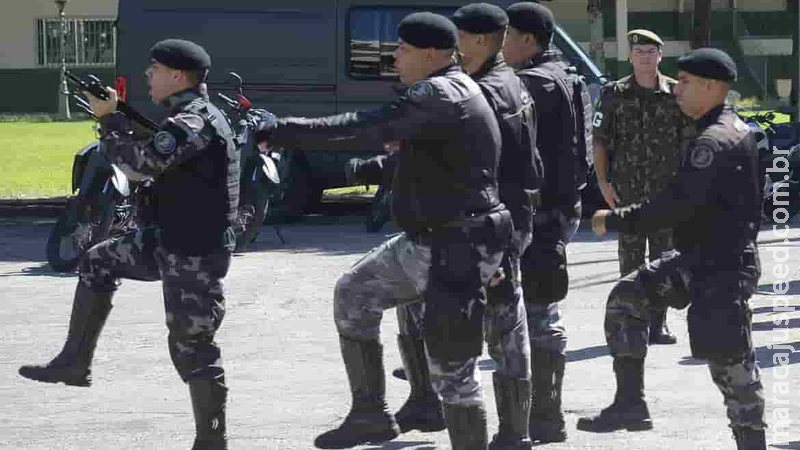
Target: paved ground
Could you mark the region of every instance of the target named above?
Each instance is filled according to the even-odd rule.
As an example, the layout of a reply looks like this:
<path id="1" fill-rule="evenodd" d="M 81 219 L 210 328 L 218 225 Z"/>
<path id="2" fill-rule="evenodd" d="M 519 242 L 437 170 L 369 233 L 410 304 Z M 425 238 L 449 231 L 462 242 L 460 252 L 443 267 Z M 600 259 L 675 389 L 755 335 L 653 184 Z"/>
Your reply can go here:
<path id="1" fill-rule="evenodd" d="M 187 390 L 173 370 L 167 352 L 163 310 L 158 283 L 125 282 L 115 300 L 115 306 L 97 351 L 92 389 L 34 383 L 16 374 L 19 364 L 46 361 L 60 349 L 66 330 L 76 277 L 55 274 L 42 262 L 48 223 L 27 219 L 22 222 L 0 221 L 0 425 L 0 449 L 181 449 L 190 447 L 194 429 Z M 223 348 L 230 388 L 229 425 L 232 449 L 311 449 L 314 436 L 341 421 L 349 406 L 347 385 L 332 319 L 331 294 L 337 276 L 386 235 L 365 234 L 356 221 L 325 225 L 298 225 L 284 228 L 288 243 L 282 246 L 266 227 L 253 252 L 236 256 L 228 281 L 228 311 L 219 338 Z M 646 387 L 656 428 L 650 432 L 591 434 L 575 430 L 576 418 L 607 405 L 613 396 L 614 381 L 602 331 L 604 303 L 617 273 L 615 240 L 597 239 L 583 229 L 569 249 L 572 290 L 564 304 L 570 340 L 564 399 L 570 433 L 569 442 L 550 446 L 555 449 L 735 449 L 727 428 L 721 398 L 702 363 L 690 358 L 684 311 L 670 312 L 668 321 L 681 340 L 677 346 L 652 348 L 647 360 Z M 800 449 L 800 353 L 794 353 L 785 361 L 772 357 L 788 354 L 784 343 L 800 351 L 800 223 L 796 220 L 788 236 L 777 236 L 771 231 L 761 233 L 763 273 L 759 294 L 752 300 L 755 311 L 755 338 L 768 398 L 769 442 L 778 449 Z M 447 449 L 446 432 L 429 434 L 411 433 L 381 447 L 387 449 Z M 389 311 L 383 320 L 388 369 L 400 364 L 394 337 L 397 328 L 394 312 Z M 408 395 L 406 383 L 389 378 L 388 401 L 396 410 Z M 490 414 L 490 429 L 496 429 L 489 360 L 481 362 Z M 772 281 L 779 277 L 791 282 L 787 294 L 774 295 Z M 793 313 L 775 310 L 788 305 Z"/>

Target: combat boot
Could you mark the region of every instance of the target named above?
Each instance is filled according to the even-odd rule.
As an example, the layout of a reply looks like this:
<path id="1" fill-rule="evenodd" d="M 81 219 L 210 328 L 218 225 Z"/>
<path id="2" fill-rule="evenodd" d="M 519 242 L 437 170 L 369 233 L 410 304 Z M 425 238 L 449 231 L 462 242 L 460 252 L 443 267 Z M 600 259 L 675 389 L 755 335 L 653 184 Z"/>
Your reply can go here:
<path id="1" fill-rule="evenodd" d="M 533 348 L 531 356 L 532 380 L 532 397 L 529 427 L 531 441 L 542 443 L 555 442 L 564 442 L 567 438 L 566 426 L 561 408 L 562 390 L 566 359 L 564 355 L 559 352 Z"/>
<path id="2" fill-rule="evenodd" d="M 217 379 L 208 380 L 204 379 L 189 380 L 189 385 L 196 430 L 196 436 L 192 450 L 227 450 L 226 413 L 227 388 L 224 381 L 224 376 Z"/>
<path id="3" fill-rule="evenodd" d="M 398 338 L 398 343 L 402 360 L 408 376 L 411 389 L 408 399 L 395 415 L 396 420 L 402 434 L 412 430 L 418 430 L 422 432 L 431 432 L 444 430 L 446 426 L 441 401 L 432 387 L 428 365 L 424 349 L 424 341 L 418 338 L 400 334 Z"/>
<path id="4" fill-rule="evenodd" d="M 733 427 L 733 431 L 737 446 L 737 450 L 766 450 L 766 443 L 765 432 L 763 429 L 759 430 L 748 428 Z"/>
<path id="5" fill-rule="evenodd" d="M 487 432 L 486 410 L 483 404 L 471 406 L 444 404 L 444 413 L 445 417 L 452 450 L 486 450 L 488 437 Z"/>
<path id="6" fill-rule="evenodd" d="M 649 344 L 671 345 L 677 343 L 677 338 L 669 329 L 666 320 L 667 309 L 665 308 L 651 312 L 649 335 Z"/>
<path id="7" fill-rule="evenodd" d="M 401 433 L 385 401 L 385 376 L 383 362 L 383 347 L 377 340 L 361 341 L 340 336 L 340 345 L 352 395 L 352 405 L 349 414 L 338 428 L 324 433 L 316 438 L 314 446 L 324 449 L 340 449 L 353 447 L 361 444 L 382 442 L 394 439 Z"/>
<path id="8" fill-rule="evenodd" d="M 609 432 L 622 429 L 630 431 L 640 431 L 652 429 L 653 425 L 647 405 L 644 399 L 644 358 L 614 357 L 614 369 L 617 385 L 617 389 L 613 403 L 608 407 L 602 410 L 599 415 L 578 419 L 577 428 L 584 431 L 597 432 Z"/>
<path id="9" fill-rule="evenodd" d="M 532 443 L 528 433 L 528 424 L 531 402 L 531 381 L 527 379 L 508 379 L 496 372 L 492 374 L 499 424 L 499 428 L 489 445 L 489 450 L 504 450 L 531 449 Z"/>
<path id="10" fill-rule="evenodd" d="M 93 291 L 79 282 L 75 291 L 67 338 L 61 352 L 53 359 L 45 365 L 25 365 L 20 367 L 18 372 L 23 377 L 42 382 L 53 383 L 63 383 L 67 385 L 86 387 L 91 386 L 91 364 L 99 336 L 112 307 L 111 300 L 114 292 L 97 292 Z"/>

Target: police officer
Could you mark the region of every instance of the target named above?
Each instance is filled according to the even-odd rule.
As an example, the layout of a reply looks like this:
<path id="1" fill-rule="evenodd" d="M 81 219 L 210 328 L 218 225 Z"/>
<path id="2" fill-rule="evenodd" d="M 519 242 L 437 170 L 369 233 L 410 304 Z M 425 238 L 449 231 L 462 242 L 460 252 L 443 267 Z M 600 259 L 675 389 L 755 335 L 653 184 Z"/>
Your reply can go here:
<path id="1" fill-rule="evenodd" d="M 257 140 L 276 144 L 294 144 L 307 139 L 367 136 L 382 142 L 401 141 L 392 190 L 393 220 L 404 231 L 370 252 L 338 280 L 334 294 L 334 316 L 352 395 L 352 409 L 340 427 L 320 435 L 314 443 L 319 448 L 341 448 L 393 439 L 400 431 L 385 402 L 385 377 L 379 331 L 383 309 L 416 301 L 426 302 L 424 320 L 426 356 L 434 389 L 442 397 L 446 422 L 453 449 L 485 449 L 487 444 L 485 407 L 476 362 L 482 351 L 484 287 L 498 268 L 504 251 L 510 240 L 512 226 L 510 214 L 499 201 L 496 174 L 502 136 L 492 110 L 477 85 L 454 61 L 458 33 L 450 19 L 423 11 L 406 16 L 398 25 L 399 45 L 393 56 L 402 83 L 410 87 L 399 99 L 377 109 L 314 119 L 286 118 L 260 125 Z"/>
<path id="2" fill-rule="evenodd" d="M 647 352 L 647 311 L 653 306 L 689 307 L 688 322 L 692 356 L 707 360 L 713 381 L 722 392 L 738 449 L 765 449 L 764 395 L 751 338 L 751 313 L 748 300 L 755 291 L 760 273 L 756 240 L 760 222 L 760 191 L 757 147 L 748 128 L 725 102 L 730 85 L 736 78 L 736 64 L 726 53 L 716 49 L 703 48 L 692 51 L 678 59 L 679 82 L 675 90 L 681 110 L 695 120 L 698 136 L 690 142 L 678 172 L 665 189 L 640 203 L 612 210 L 599 210 L 592 219 L 593 228 L 598 235 L 610 230 L 633 233 L 646 233 L 663 226 L 673 227 L 676 249 L 621 279 L 610 292 L 606 311 L 605 330 L 618 386 L 614 402 L 597 416 L 579 419 L 578 429 L 600 432 L 626 428 L 631 431 L 649 429 L 653 426 L 644 397 L 644 359 Z"/>
<path id="3" fill-rule="evenodd" d="M 680 112 L 673 93 L 676 81 L 660 73 L 659 66 L 662 56 L 663 40 L 653 32 L 642 29 L 629 31 L 628 38 L 630 48 L 629 59 L 633 68 L 633 74 L 603 86 L 593 121 L 595 166 L 599 188 L 609 208 L 639 202 L 664 188 L 678 167 L 680 149 L 674 143 L 681 142 L 690 120 Z M 650 260 L 654 260 L 672 248 L 672 230 L 660 229 L 644 235 L 622 233 L 617 237 L 621 277 L 629 274 L 645 262 L 645 249 L 649 245 Z M 666 308 L 651 312 L 650 344 L 675 344 L 677 340 L 666 325 Z M 609 183 L 609 164 L 612 179 Z"/>
<path id="4" fill-rule="evenodd" d="M 90 249 L 81 263 L 66 343 L 58 356 L 44 366 L 21 366 L 20 375 L 37 381 L 82 386 L 91 385 L 91 362 L 98 338 L 112 306 L 111 301 L 121 278 L 151 281 L 162 280 L 167 321 L 170 356 L 181 378 L 189 385 L 196 426 L 196 436 L 193 449 L 227 449 L 225 413 L 227 392 L 219 347 L 213 339 L 225 313 L 222 280 L 227 274 L 234 242 L 231 226 L 237 208 L 239 188 L 239 155 L 233 141 L 233 134 L 220 110 L 208 101 L 204 81 L 212 61 L 202 46 L 184 40 L 168 39 L 157 43 L 150 49 L 150 65 L 146 72 L 151 100 L 166 107 L 168 115 L 155 135 L 141 139 L 133 136 L 130 120 L 117 111 L 117 93 L 109 88 L 110 99 L 103 101 L 86 94 L 101 125 L 101 141 L 108 157 L 134 179 L 152 178 L 156 225 L 101 242 Z"/>
<path id="5" fill-rule="evenodd" d="M 511 213 L 514 225 L 512 244 L 502 259 L 502 271 L 489 286 L 485 329 L 489 352 L 497 365 L 493 380 L 500 423 L 499 430 L 490 444 L 489 449 L 514 449 L 531 447 L 528 429 L 531 390 L 530 379 L 530 349 L 525 310 L 520 286 L 519 257 L 531 241 L 533 213 L 543 175 L 542 163 L 536 148 L 535 110 L 530 95 L 511 67 L 506 64 L 501 53 L 509 18 L 502 8 L 488 3 L 473 3 L 457 9 L 452 17 L 459 34 L 458 46 L 463 69 L 477 82 L 497 117 L 502 137 L 502 148 L 498 172 L 501 199 Z M 408 401 L 396 415 L 402 429 L 427 429 L 436 416 L 437 406 L 434 400 L 420 401 L 429 390 L 424 363 L 424 349 L 420 337 L 421 304 L 414 303 L 402 307 L 398 316 L 400 323 L 400 347 L 407 375 L 412 388 Z"/>
<path id="6" fill-rule="evenodd" d="M 581 182 L 573 140 L 576 130 L 572 127 L 576 120 L 571 94 L 562 89 L 569 67 L 555 50 L 550 49 L 556 22 L 551 11 L 543 5 L 531 2 L 522 2 L 511 5 L 507 10 L 510 25 L 503 51 L 506 61 L 514 67 L 533 98 L 537 109 L 537 146 L 543 162 L 545 176 L 541 204 L 534 215 L 533 242 L 523 254 L 521 261 L 523 294 L 526 306 L 531 346 L 532 374 L 532 401 L 529 426 L 531 440 L 542 442 L 562 442 L 567 438 L 561 406 L 561 394 L 565 365 L 566 335 L 558 303 L 567 294 L 566 245 L 579 224 L 581 204 L 578 189 Z"/>

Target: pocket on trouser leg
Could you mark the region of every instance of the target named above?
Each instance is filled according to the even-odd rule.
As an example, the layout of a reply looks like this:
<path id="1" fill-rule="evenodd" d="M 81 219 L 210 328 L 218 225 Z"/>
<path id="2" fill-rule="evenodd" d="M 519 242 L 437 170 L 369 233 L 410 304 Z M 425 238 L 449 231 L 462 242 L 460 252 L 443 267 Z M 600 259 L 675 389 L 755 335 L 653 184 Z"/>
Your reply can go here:
<path id="1" fill-rule="evenodd" d="M 696 301 L 689 308 L 687 318 L 692 356 L 701 359 L 719 359 L 734 358 L 752 349 L 752 341 L 750 325 L 750 310 L 740 302 L 732 302 L 724 304 Z"/>

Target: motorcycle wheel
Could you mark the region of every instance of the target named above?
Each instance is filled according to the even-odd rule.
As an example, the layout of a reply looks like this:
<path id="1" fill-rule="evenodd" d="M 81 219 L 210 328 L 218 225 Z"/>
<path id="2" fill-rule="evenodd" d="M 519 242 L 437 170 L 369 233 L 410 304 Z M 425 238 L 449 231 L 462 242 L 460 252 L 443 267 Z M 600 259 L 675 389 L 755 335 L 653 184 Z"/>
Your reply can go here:
<path id="1" fill-rule="evenodd" d="M 114 197 L 110 195 L 105 197 L 106 207 L 102 209 L 102 213 L 88 215 L 92 218 L 88 221 L 79 220 L 78 203 L 75 197 L 69 200 L 65 209 L 50 232 L 46 246 L 47 261 L 54 271 L 63 273 L 75 271 L 86 251 L 98 242 L 107 238 L 112 224 L 115 202 Z"/>
<path id="2" fill-rule="evenodd" d="M 242 222 L 237 229 L 237 241 L 235 251 L 242 251 L 257 238 L 261 226 L 264 222 L 269 211 L 270 203 L 270 195 L 269 188 L 261 183 L 256 183 L 253 204 L 240 206 L 239 210 L 240 218 L 243 213 L 248 215 L 242 218 Z"/>

